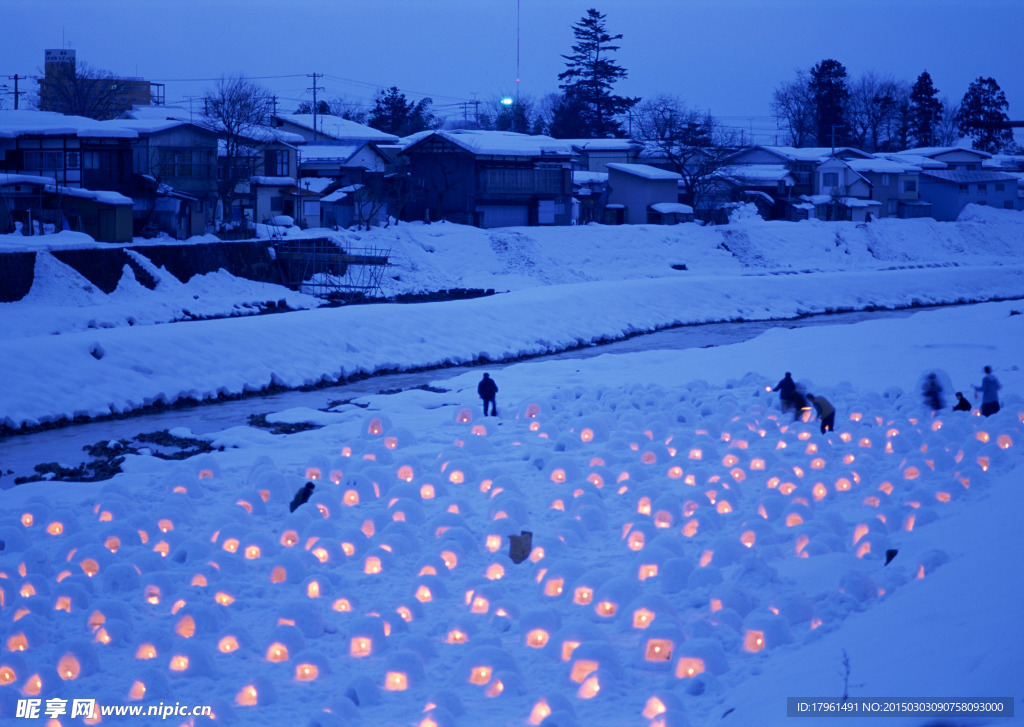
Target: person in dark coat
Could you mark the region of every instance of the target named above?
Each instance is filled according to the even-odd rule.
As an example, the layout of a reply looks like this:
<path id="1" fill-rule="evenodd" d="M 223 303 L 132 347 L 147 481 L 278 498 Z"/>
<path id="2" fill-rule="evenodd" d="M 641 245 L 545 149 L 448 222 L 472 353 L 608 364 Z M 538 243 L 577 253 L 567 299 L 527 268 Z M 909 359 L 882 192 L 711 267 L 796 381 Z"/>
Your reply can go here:
<path id="1" fill-rule="evenodd" d="M 964 396 L 962 392 L 956 392 L 957 401 L 953 408 L 954 411 L 964 411 L 969 412 L 972 410 L 972 406 Z"/>
<path id="2" fill-rule="evenodd" d="M 933 372 L 928 374 L 923 385 L 922 390 L 926 405 L 930 407 L 933 411 L 938 411 L 944 408 L 944 401 L 942 387 L 936 374 Z"/>
<path id="3" fill-rule="evenodd" d="M 785 413 L 795 406 L 798 393 L 796 385 L 793 380 L 790 372 L 786 372 L 783 378 L 776 386 L 773 390 L 779 392 L 780 400 L 780 408 Z"/>
<path id="4" fill-rule="evenodd" d="M 290 512 L 294 512 L 299 506 L 307 502 L 310 498 L 315 488 L 313 481 L 308 481 L 305 485 L 296 492 L 290 504 Z"/>
<path id="5" fill-rule="evenodd" d="M 823 434 L 827 431 L 834 431 L 835 409 L 825 397 L 818 395 L 808 394 L 807 398 L 815 408 L 821 420 L 821 433 Z"/>
<path id="6" fill-rule="evenodd" d="M 998 397 L 998 392 L 1002 386 L 993 373 L 990 366 L 984 366 L 985 375 L 983 378 L 981 386 L 974 386 L 975 392 L 982 392 L 981 414 L 987 417 L 998 412 L 1000 408 Z"/>
<path id="7" fill-rule="evenodd" d="M 488 410 L 491 416 L 497 416 L 496 403 L 496 395 L 498 391 L 498 387 L 488 373 L 484 373 L 482 379 L 478 385 L 478 394 L 483 402 L 484 416 L 488 416 Z"/>

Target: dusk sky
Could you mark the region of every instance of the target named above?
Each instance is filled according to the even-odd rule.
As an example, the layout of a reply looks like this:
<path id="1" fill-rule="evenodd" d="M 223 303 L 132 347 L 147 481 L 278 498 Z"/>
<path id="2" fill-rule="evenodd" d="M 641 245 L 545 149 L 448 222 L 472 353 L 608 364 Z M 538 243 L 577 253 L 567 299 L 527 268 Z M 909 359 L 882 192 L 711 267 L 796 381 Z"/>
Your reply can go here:
<path id="1" fill-rule="evenodd" d="M 777 128 L 769 106 L 773 89 L 826 57 L 841 61 L 853 78 L 869 70 L 911 82 L 927 68 L 940 94 L 958 101 L 977 76 L 994 76 L 1010 103 L 1011 119 L 1024 117 L 1024 92 L 1019 33 L 1024 21 L 1024 0 L 520 0 L 291 0 L 4 0 L 0 26 L 0 83 L 12 84 L 6 76 L 40 74 L 45 48 L 74 48 L 78 61 L 111 72 L 166 83 L 166 103 L 188 105 L 226 75 L 242 74 L 260 81 L 278 95 L 284 112 L 312 98 L 313 73 L 319 74 L 320 98 L 343 97 L 370 105 L 378 89 L 395 85 L 411 98 L 430 96 L 439 115 L 462 116 L 466 101 L 489 101 L 516 88 L 518 26 L 520 94 L 537 98 L 555 90 L 573 40 L 572 25 L 592 6 L 605 14 L 608 32 L 624 34 L 615 58 L 630 74 L 615 90 L 629 96 L 675 95 L 770 144 Z M 12 107 L 10 94 L 4 95 L 4 107 Z"/>

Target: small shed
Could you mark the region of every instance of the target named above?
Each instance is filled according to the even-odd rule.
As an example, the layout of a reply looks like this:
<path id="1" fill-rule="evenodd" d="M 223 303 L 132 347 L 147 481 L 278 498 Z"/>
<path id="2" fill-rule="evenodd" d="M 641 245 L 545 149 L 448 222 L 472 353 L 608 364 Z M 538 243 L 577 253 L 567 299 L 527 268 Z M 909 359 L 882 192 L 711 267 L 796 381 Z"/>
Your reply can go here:
<path id="1" fill-rule="evenodd" d="M 694 211 L 692 206 L 676 202 L 662 202 L 651 205 L 648 211 L 648 222 L 652 224 L 672 225 L 687 222 L 692 222 L 694 219 Z"/>
<path id="2" fill-rule="evenodd" d="M 83 232 L 102 242 L 131 242 L 133 233 L 131 199 L 117 192 L 88 190 L 60 185 L 45 177 L 17 174 L 0 174 L 0 233 L 19 229 L 26 235 L 54 232 L 67 229 Z"/>
<path id="3" fill-rule="evenodd" d="M 608 181 L 608 206 L 621 205 L 624 209 L 623 222 L 630 224 L 646 224 L 649 220 L 649 208 L 658 203 L 678 203 L 678 182 L 681 178 L 680 174 L 643 164 L 608 163 L 607 167 L 609 176 Z"/>

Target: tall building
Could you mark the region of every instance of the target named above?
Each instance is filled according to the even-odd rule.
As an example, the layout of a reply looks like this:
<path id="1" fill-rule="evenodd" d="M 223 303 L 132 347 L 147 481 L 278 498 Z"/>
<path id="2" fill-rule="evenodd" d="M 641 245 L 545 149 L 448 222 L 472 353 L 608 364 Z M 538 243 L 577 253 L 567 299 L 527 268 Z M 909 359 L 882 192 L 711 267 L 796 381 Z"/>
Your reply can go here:
<path id="1" fill-rule="evenodd" d="M 162 105 L 164 101 L 164 85 L 136 77 L 119 77 L 104 73 L 95 78 L 83 78 L 78 76 L 75 49 L 46 49 L 44 56 L 44 76 L 40 81 L 40 110 L 50 111 L 101 118 L 111 118 L 138 105 Z"/>

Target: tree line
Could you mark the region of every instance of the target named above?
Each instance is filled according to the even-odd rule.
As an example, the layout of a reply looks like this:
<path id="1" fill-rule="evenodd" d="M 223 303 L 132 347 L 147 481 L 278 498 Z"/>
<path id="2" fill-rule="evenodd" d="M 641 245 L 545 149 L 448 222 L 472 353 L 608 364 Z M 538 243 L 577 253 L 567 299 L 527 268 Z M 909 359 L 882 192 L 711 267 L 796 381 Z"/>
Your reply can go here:
<path id="1" fill-rule="evenodd" d="M 978 77 L 957 103 L 940 94 L 926 69 L 912 83 L 871 71 L 853 79 L 840 61 L 826 58 L 809 69 L 801 69 L 775 89 L 769 106 L 777 121 L 781 143 L 798 147 L 854 146 L 872 153 L 920 147 L 953 145 L 961 136 L 970 138 L 974 147 L 987 152 L 1017 151 L 1008 123 L 1008 101 L 994 78 Z M 539 98 L 517 95 L 463 103 L 464 116 L 457 126 L 550 135 L 556 138 L 630 138 L 657 148 L 676 170 L 699 170 L 708 154 L 714 162 L 715 149 L 736 146 L 737 138 L 708 111 L 702 111 L 674 95 L 660 95 L 647 100 L 615 94 L 615 84 L 628 77 L 628 71 L 614 59 L 623 35 L 608 32 L 605 15 L 592 7 L 572 27 L 574 40 L 570 53 L 562 55 L 566 69 L 558 75 L 558 91 Z M 444 126 L 448 119 L 434 111 L 432 99 L 410 100 L 397 86 L 380 90 L 369 109 L 344 98 L 300 104 L 296 113 L 334 114 L 400 137 Z M 112 118 L 111 73 L 80 66 L 77 73 L 42 81 L 61 112 L 98 118 Z M 224 104 L 226 98 L 237 97 L 240 78 L 224 79 L 206 94 L 206 108 L 233 107 L 238 103 Z M 264 113 L 277 107 L 269 90 L 246 80 L 244 90 L 252 95 L 245 117 L 248 121 L 252 108 Z"/>
<path id="2" fill-rule="evenodd" d="M 851 80 L 845 65 L 834 59 L 824 59 L 808 71 L 798 70 L 792 80 L 782 83 L 774 90 L 771 107 L 788 144 L 796 147 L 850 145 L 868 152 L 896 151 L 913 148 L 954 145 L 960 137 L 971 138 L 973 148 L 992 153 L 1017 150 L 1008 123 L 1008 101 L 994 78 L 980 77 L 971 83 L 959 104 L 940 96 L 928 71 L 922 71 L 913 84 L 871 71 Z"/>

